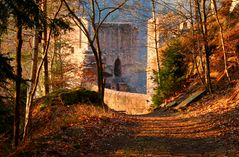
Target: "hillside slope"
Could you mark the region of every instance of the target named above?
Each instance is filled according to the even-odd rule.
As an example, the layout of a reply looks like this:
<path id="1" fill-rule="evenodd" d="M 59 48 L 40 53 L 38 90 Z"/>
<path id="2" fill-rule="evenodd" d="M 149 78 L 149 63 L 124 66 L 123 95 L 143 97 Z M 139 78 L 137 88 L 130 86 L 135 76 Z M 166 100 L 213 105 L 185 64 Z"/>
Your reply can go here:
<path id="1" fill-rule="evenodd" d="M 17 151 L 10 153 L 13 156 L 107 156 L 235 156 L 239 155 L 239 122 L 239 94 L 234 92 L 239 90 L 239 85 L 235 83 L 224 83 L 224 86 L 221 85 L 212 95 L 205 96 L 204 98 L 194 103 L 188 108 L 182 112 L 166 111 L 159 110 L 147 115 L 139 116 L 134 116 L 126 115 L 110 111 L 105 111 L 99 107 L 80 103 L 68 106 L 61 104 L 50 106 L 43 106 L 41 101 L 33 108 L 33 123 L 31 127 L 31 135 L 32 139 L 25 145 L 21 146 Z"/>

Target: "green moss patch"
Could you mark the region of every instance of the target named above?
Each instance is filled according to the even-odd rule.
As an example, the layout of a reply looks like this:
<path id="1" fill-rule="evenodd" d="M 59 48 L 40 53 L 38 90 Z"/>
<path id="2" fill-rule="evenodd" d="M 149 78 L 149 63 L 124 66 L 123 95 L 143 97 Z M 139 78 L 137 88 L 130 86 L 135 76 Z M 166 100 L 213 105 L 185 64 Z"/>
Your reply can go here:
<path id="1" fill-rule="evenodd" d="M 97 92 L 87 90 L 83 89 L 81 89 L 77 90 L 71 91 L 60 93 L 59 96 L 61 100 L 64 104 L 65 105 L 72 105 L 78 103 L 87 103 L 96 104 L 98 100 L 98 96 Z"/>

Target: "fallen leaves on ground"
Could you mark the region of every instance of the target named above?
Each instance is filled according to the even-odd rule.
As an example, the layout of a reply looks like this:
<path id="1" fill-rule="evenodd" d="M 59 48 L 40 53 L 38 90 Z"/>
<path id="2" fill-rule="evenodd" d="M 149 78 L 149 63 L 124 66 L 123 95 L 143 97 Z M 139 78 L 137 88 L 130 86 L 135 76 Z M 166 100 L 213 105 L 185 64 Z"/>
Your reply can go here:
<path id="1" fill-rule="evenodd" d="M 116 113 L 112 111 L 105 111 L 101 108 L 88 105 L 80 104 L 69 106 L 60 105 L 56 106 L 50 106 L 44 109 L 45 110 L 40 110 L 36 107 L 33 111 L 33 119 L 32 123 L 31 130 L 32 139 L 26 145 L 22 146 L 19 150 L 12 154 L 12 156 L 23 156 L 27 155 L 34 156 L 51 156 L 54 154 L 57 156 L 70 156 L 73 154 L 87 154 L 98 151 L 102 153 L 101 148 L 106 146 L 109 147 L 108 140 L 118 136 L 121 136 L 128 133 L 127 126 L 133 123 L 130 119 Z"/>
<path id="2" fill-rule="evenodd" d="M 233 93 L 239 86 L 221 90 L 217 90 L 214 94 L 206 96 L 183 111 L 179 112 L 169 111 L 165 112 L 159 110 L 147 115 L 139 116 L 132 116 L 121 114 L 111 111 L 105 111 L 100 108 L 88 105 L 77 104 L 70 106 L 58 105 L 54 106 L 50 106 L 41 110 L 36 106 L 33 111 L 33 119 L 31 127 L 31 132 L 32 138 L 28 143 L 17 150 L 12 156 L 235 156 L 239 155 L 239 122 L 239 98 L 230 99 Z"/>

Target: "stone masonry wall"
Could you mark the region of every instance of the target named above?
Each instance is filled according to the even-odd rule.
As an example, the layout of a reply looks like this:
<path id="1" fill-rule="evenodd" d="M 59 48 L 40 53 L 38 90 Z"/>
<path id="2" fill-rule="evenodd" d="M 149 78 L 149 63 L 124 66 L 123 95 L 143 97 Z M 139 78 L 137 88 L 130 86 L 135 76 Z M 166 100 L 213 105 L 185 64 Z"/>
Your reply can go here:
<path id="1" fill-rule="evenodd" d="M 137 76 L 134 74 L 137 74 L 137 55 L 138 49 L 135 47 L 136 43 L 137 28 L 132 25 L 132 23 L 124 22 L 111 22 L 102 24 L 99 34 L 100 39 L 100 43 L 103 54 L 104 70 L 112 76 L 106 79 L 107 88 L 118 90 L 121 88 L 115 86 L 126 86 L 129 88 L 125 91 L 135 92 L 139 92 L 135 83 L 137 80 Z"/>
<path id="2" fill-rule="evenodd" d="M 151 102 L 150 104 L 151 98 L 151 97 L 145 94 L 135 93 L 131 93 L 118 91 L 107 89 L 105 89 L 105 95 L 104 100 L 108 107 L 116 111 L 124 112 L 127 114 L 137 115 L 146 114 L 150 112 L 150 108 Z M 98 91 L 97 90 L 97 86 L 87 85 L 83 87 L 90 90 Z"/>
<path id="3" fill-rule="evenodd" d="M 106 89 L 105 92 L 105 102 L 108 106 L 109 107 L 117 111 L 123 111 L 127 113 L 128 114 L 145 114 L 149 113 L 150 105 L 150 97 L 145 94 L 133 93 L 123 92 Z"/>
<path id="4" fill-rule="evenodd" d="M 144 64 L 141 64 L 139 57 L 139 50 L 137 37 L 138 35 L 138 29 L 132 23 L 128 22 L 106 22 L 101 25 L 99 32 L 100 44 L 102 52 L 102 58 L 104 65 L 104 70 L 107 74 L 106 83 L 106 88 L 112 89 L 120 91 L 125 91 L 137 93 L 145 93 L 145 83 L 142 78 L 142 73 L 145 73 L 145 69 Z M 96 84 L 97 80 L 97 75 L 95 59 L 87 40 L 85 35 L 78 29 L 80 28 L 75 27 L 74 31 L 67 34 L 64 38 L 71 44 L 72 54 L 68 58 L 71 63 L 78 65 L 77 69 L 73 72 L 69 72 L 70 77 L 75 79 L 68 80 L 72 85 L 76 84 L 80 85 L 85 83 L 89 83 Z M 85 23 L 88 27 L 86 20 Z M 90 28 L 87 29 L 91 30 Z"/>

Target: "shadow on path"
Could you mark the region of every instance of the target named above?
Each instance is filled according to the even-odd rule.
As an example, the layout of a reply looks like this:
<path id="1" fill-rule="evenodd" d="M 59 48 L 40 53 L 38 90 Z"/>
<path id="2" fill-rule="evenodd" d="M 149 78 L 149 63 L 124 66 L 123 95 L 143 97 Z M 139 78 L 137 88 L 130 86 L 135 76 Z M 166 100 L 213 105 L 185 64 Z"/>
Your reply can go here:
<path id="1" fill-rule="evenodd" d="M 154 113 L 144 116 L 131 117 L 136 120 L 136 126 L 128 128 L 133 132 L 128 136 L 118 137 L 109 142 L 112 148 L 114 148 L 112 153 L 105 156 L 239 156 L 239 149 L 238 144 L 233 143 L 233 141 L 229 141 L 225 138 L 230 134 L 230 130 L 226 131 L 226 133 L 224 128 L 220 126 L 220 120 L 214 119 L 212 118 L 219 116 L 217 115 L 210 115 L 210 119 L 208 115 L 201 115 L 197 117 L 187 118 L 177 113 L 167 113 L 158 111 Z M 225 113 L 225 115 L 220 115 L 221 116 L 230 115 L 230 113 Z"/>

